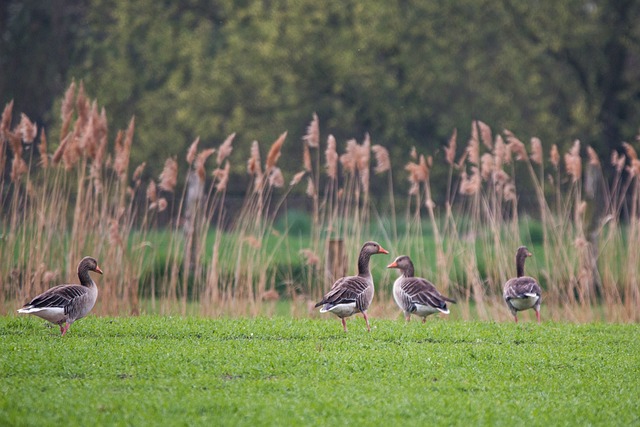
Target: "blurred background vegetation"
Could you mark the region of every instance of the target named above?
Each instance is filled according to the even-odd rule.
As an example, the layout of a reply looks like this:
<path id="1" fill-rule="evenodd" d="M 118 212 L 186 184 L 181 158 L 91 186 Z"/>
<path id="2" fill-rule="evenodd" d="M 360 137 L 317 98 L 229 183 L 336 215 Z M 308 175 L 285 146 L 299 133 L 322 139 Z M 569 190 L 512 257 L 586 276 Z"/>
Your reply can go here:
<path id="1" fill-rule="evenodd" d="M 158 177 L 165 158 L 184 152 L 198 135 L 206 146 L 217 146 L 227 135 L 237 131 L 235 156 L 247 156 L 252 140 L 269 143 L 286 129 L 289 141 L 301 140 L 314 111 L 318 114 L 324 136 L 335 135 L 341 148 L 349 137 L 361 140 L 368 131 L 374 143 L 389 148 L 392 160 L 402 166 L 412 146 L 435 157 L 433 176 L 436 193 L 445 172 L 442 147 L 456 128 L 462 153 L 473 119 L 483 120 L 498 132 L 506 128 L 525 139 L 538 136 L 547 151 L 555 143 L 564 151 L 577 138 L 596 149 L 604 159 L 637 133 L 640 122 L 640 2 L 632 0 L 580 0 L 523 2 L 518 0 L 403 1 L 229 0 L 135 0 L 6 0 L 0 3 L 0 94 L 2 105 L 15 99 L 14 114 L 25 113 L 46 130 L 53 150 L 58 143 L 60 99 L 72 80 L 83 81 L 88 93 L 106 108 L 111 125 L 124 129 L 135 114 L 137 131 L 132 149 L 132 165 L 147 161 L 146 175 Z M 282 169 L 295 170 L 301 157 L 302 144 L 288 143 L 283 146 Z M 245 174 L 244 161 L 233 162 L 236 175 Z"/>

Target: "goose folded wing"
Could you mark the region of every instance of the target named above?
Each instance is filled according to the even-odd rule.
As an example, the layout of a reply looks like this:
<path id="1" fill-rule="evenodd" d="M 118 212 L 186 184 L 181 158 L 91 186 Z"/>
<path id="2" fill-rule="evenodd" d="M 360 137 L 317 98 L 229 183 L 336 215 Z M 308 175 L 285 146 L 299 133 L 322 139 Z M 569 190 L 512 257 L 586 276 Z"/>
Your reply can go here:
<path id="1" fill-rule="evenodd" d="M 316 304 L 316 307 L 325 304 L 341 304 L 355 302 L 360 295 L 364 292 L 369 285 L 366 279 L 356 276 L 352 276 L 350 277 L 346 277 L 339 280 L 334 284 L 332 288 L 325 296 L 323 300 Z"/>
<path id="2" fill-rule="evenodd" d="M 413 303 L 435 307 L 442 308 L 446 307 L 446 301 L 439 293 L 433 284 L 426 280 L 419 278 L 415 278 L 415 279 L 407 281 L 403 284 L 402 288 L 405 293 L 410 296 Z"/>
<path id="3" fill-rule="evenodd" d="M 539 286 L 537 282 L 533 278 L 529 277 L 521 277 L 516 280 L 512 282 L 510 286 L 507 289 L 506 296 L 508 299 L 515 298 L 525 298 L 531 294 L 540 295 L 541 291 Z"/>
<path id="4" fill-rule="evenodd" d="M 52 288 L 36 297 L 26 305 L 35 308 L 60 307 L 64 307 L 71 303 L 75 299 L 84 295 L 89 291 L 86 287 L 78 285 L 61 285 Z"/>

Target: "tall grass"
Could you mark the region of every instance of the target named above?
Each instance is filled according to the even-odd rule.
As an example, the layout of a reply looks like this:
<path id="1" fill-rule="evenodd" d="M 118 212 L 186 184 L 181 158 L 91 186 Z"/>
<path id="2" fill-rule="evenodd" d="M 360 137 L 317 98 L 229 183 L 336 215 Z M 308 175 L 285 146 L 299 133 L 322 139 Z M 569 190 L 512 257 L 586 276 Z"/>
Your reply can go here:
<path id="1" fill-rule="evenodd" d="M 565 154 L 554 144 L 545 158 L 542 141 L 531 137 L 530 149 L 508 129 L 494 135 L 488 124 L 474 120 L 467 145 L 458 149 L 457 130 L 452 133 L 441 158 L 414 150 L 407 154 L 402 172 L 394 171 L 388 150 L 365 135 L 362 141 L 348 140 L 342 154 L 333 135 L 322 135 L 319 118 L 315 113 L 301 142 L 290 142 L 286 132 L 278 136 L 267 151 L 257 140 L 252 143 L 245 170 L 249 178 L 241 208 L 230 210 L 226 195 L 229 179 L 241 168 L 230 163 L 235 133 L 216 147 L 205 147 L 198 137 L 186 153 L 168 158 L 158 179 L 143 179 L 145 165 L 129 166 L 135 131 L 135 119 L 110 142 L 106 112 L 86 96 L 83 85 L 71 84 L 62 100 L 60 132 L 55 150 L 49 149 L 47 135 L 25 115 L 14 125 L 13 102 L 6 104 L 0 128 L 0 195 L 3 204 L 0 225 L 0 308 L 3 312 L 57 283 L 74 281 L 76 263 L 84 255 L 93 254 L 103 267 L 98 314 L 136 314 L 145 311 L 213 316 L 270 314 L 277 299 L 288 298 L 293 316 L 312 315 L 312 306 L 338 277 L 352 272 L 361 242 L 376 238 L 395 255 L 411 254 L 420 275 L 431 279 L 441 291 L 460 300 L 454 317 L 504 320 L 510 317 L 501 299 L 503 282 L 515 275 L 515 248 L 526 243 L 536 256 L 526 265 L 526 272 L 542 282 L 545 318 L 575 321 L 638 321 L 640 253 L 635 243 L 640 240 L 640 161 L 632 145 L 624 143 L 624 153 L 612 153 L 612 174 L 608 179 L 594 150 L 575 141 Z M 378 289 L 373 315 L 397 316 L 389 291 L 394 277 L 379 265 L 373 267 Z M 290 232 L 288 202 L 304 192 L 309 201 L 310 228 L 303 235 Z M 300 144 L 302 168 L 284 173 L 277 165 L 285 144 Z M 447 187 L 443 200 L 432 190 L 431 173 L 435 162 L 447 165 Z M 186 168 L 185 178 L 177 175 Z"/>

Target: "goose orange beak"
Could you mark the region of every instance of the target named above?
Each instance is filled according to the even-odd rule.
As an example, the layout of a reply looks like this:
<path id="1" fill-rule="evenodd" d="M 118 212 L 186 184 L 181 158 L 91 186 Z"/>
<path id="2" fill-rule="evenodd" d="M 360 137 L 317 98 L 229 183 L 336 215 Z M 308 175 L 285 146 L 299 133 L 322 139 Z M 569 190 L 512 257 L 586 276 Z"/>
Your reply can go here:
<path id="1" fill-rule="evenodd" d="M 103 271 L 99 268 L 101 267 L 97 266 L 96 267 L 95 271 L 100 274 L 103 274 Z"/>
<path id="2" fill-rule="evenodd" d="M 398 266 L 396 262 L 395 261 L 393 262 L 386 267 L 388 268 L 398 268 Z"/>
<path id="3" fill-rule="evenodd" d="M 389 254 L 389 252 L 383 248 L 381 247 L 380 246 L 378 253 L 387 254 Z"/>

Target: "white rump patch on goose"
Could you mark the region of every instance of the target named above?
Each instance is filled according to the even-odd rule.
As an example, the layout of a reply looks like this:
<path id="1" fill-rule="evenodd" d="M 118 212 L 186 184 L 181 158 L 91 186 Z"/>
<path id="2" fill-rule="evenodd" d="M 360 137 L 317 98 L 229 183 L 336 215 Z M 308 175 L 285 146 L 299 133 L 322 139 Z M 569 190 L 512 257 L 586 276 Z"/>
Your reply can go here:
<path id="1" fill-rule="evenodd" d="M 447 309 L 443 309 L 426 305 L 419 304 L 415 304 L 416 309 L 415 314 L 423 317 L 440 312 L 445 314 L 449 314 L 449 310 Z"/>
<path id="2" fill-rule="evenodd" d="M 64 307 L 26 307 L 16 310 L 20 313 L 33 314 L 46 320 L 52 323 L 57 323 L 65 319 Z"/>
<path id="3" fill-rule="evenodd" d="M 535 305 L 539 298 L 538 294 L 526 293 L 524 298 L 511 298 L 509 301 L 516 309 L 521 310 L 525 310 L 531 308 Z"/>
<path id="4" fill-rule="evenodd" d="M 327 305 L 323 306 L 320 310 L 321 313 L 330 312 L 334 314 L 339 317 L 348 317 L 358 312 L 356 308 L 356 303 L 354 302 L 349 303 L 337 304 L 327 308 Z"/>

